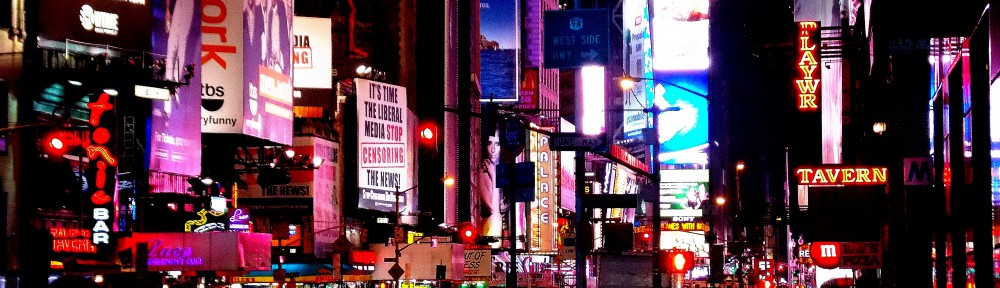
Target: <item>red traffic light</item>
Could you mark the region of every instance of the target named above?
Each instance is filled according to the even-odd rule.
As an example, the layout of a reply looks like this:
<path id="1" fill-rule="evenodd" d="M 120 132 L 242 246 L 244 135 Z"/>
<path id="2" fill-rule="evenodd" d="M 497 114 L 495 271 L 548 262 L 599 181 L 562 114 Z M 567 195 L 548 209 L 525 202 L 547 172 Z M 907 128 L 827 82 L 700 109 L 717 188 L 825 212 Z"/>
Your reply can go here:
<path id="1" fill-rule="evenodd" d="M 692 269 L 695 263 L 694 253 L 692 251 L 678 250 L 661 251 L 661 267 L 666 267 L 667 272 L 672 273 L 684 273 Z"/>
<path id="2" fill-rule="evenodd" d="M 429 127 L 424 127 L 420 132 L 420 136 L 422 139 L 429 140 L 433 140 L 435 135 L 435 132 Z"/>
<path id="3" fill-rule="evenodd" d="M 38 144 L 40 151 L 45 154 L 51 159 L 62 158 L 70 149 L 70 148 L 79 144 L 73 133 L 62 130 L 52 130 L 43 135 Z"/>
<path id="4" fill-rule="evenodd" d="M 646 240 L 650 239 L 651 238 L 651 234 L 649 232 L 645 232 L 642 234 L 642 238 Z"/>
<path id="5" fill-rule="evenodd" d="M 457 226 L 457 233 L 462 243 L 469 244 L 475 244 L 478 237 L 478 234 L 475 227 L 471 223 L 465 222 Z"/>

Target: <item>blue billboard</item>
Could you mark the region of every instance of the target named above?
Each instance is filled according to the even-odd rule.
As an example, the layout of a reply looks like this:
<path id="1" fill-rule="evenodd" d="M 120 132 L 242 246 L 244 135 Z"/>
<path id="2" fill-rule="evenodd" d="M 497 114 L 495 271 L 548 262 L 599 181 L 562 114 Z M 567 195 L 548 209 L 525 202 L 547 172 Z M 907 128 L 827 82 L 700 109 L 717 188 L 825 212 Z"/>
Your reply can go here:
<path id="1" fill-rule="evenodd" d="M 659 113 L 658 141 L 660 148 L 658 159 L 662 164 L 708 164 L 709 107 L 707 98 L 708 86 L 707 70 L 697 70 L 695 71 L 658 71 L 654 74 L 657 80 L 651 96 L 647 98 L 647 102 L 665 111 Z"/>

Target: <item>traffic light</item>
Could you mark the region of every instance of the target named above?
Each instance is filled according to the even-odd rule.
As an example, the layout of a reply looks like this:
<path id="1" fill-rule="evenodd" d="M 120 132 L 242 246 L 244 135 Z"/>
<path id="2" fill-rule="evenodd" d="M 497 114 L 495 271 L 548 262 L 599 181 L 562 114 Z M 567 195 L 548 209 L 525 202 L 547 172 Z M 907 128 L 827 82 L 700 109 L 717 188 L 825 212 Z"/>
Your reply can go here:
<path id="1" fill-rule="evenodd" d="M 433 123 L 423 123 L 419 128 L 417 134 L 420 145 L 420 149 L 419 153 L 433 156 L 437 156 L 438 152 L 438 147 L 437 143 L 438 131 L 437 126 Z"/>
<path id="2" fill-rule="evenodd" d="M 54 129 L 45 133 L 39 140 L 38 145 L 39 149 L 45 156 L 51 160 L 57 160 L 62 159 L 65 154 L 71 150 L 71 148 L 79 145 L 78 138 L 74 136 L 74 134 L 68 131 L 58 129 Z"/>
<path id="3" fill-rule="evenodd" d="M 468 222 L 463 222 L 456 226 L 456 235 L 460 242 L 466 244 L 476 244 L 478 237 L 478 232 L 472 224 Z"/>
<path id="4" fill-rule="evenodd" d="M 635 244 L 634 249 L 642 251 L 651 249 L 652 245 L 652 232 L 648 231 L 637 231 L 634 235 L 635 240 Z"/>
<path id="5" fill-rule="evenodd" d="M 693 268 L 695 263 L 694 254 L 692 251 L 680 250 L 667 250 L 661 252 L 661 267 L 666 267 L 666 271 L 669 273 L 685 273 Z"/>

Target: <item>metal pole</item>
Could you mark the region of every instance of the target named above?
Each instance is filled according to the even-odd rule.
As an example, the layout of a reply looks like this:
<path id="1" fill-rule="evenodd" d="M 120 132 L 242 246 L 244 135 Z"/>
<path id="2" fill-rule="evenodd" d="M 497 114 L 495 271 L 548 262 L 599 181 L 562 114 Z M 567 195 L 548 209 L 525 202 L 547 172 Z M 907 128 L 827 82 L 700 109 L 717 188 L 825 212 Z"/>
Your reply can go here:
<path id="1" fill-rule="evenodd" d="M 652 162 L 653 186 L 656 194 L 653 200 L 653 227 L 652 231 L 653 253 L 652 269 L 653 275 L 653 287 L 658 288 L 662 287 L 662 277 L 660 264 L 661 242 L 661 224 L 662 220 L 661 207 L 661 201 L 659 192 L 661 179 L 660 172 L 660 163 L 658 157 L 660 153 L 659 134 L 659 111 L 654 104 L 653 111 L 653 128 L 654 134 Z M 652 15 L 652 9 L 650 9 L 650 15 Z"/>
<path id="2" fill-rule="evenodd" d="M 395 219 L 393 233 L 393 237 L 395 261 L 396 265 L 398 265 L 400 260 L 400 256 L 399 241 L 397 234 L 400 228 L 400 222 L 401 218 L 399 206 L 399 195 L 400 193 L 398 184 L 395 187 L 394 199 L 395 213 Z M 394 287 L 398 287 L 398 281 L 394 281 Z"/>
<path id="3" fill-rule="evenodd" d="M 516 176 L 514 161 L 507 160 L 507 167 L 506 171 L 508 180 L 505 189 L 507 195 L 508 203 L 507 215 L 508 221 L 508 238 L 509 244 L 508 251 L 509 255 L 508 270 L 506 276 L 506 287 L 517 287 L 516 252 L 517 234 L 516 212 L 515 190 L 514 180 Z"/>
<path id="4" fill-rule="evenodd" d="M 594 238 L 588 224 L 589 218 L 588 212 L 584 204 L 583 200 L 586 195 L 586 177 L 585 152 L 581 151 L 575 151 L 575 171 L 576 201 L 575 205 L 576 211 L 575 217 L 576 225 L 575 229 L 576 235 L 575 268 L 574 276 L 575 282 L 577 288 L 587 288 L 588 279 L 586 273 L 586 265 L 587 261 L 586 254 L 589 250 Z M 584 124 L 582 113 L 582 101 L 576 101 L 575 124 L 577 131 L 582 131 Z M 574 81 L 579 81 L 579 70 L 576 70 L 577 76 Z"/>

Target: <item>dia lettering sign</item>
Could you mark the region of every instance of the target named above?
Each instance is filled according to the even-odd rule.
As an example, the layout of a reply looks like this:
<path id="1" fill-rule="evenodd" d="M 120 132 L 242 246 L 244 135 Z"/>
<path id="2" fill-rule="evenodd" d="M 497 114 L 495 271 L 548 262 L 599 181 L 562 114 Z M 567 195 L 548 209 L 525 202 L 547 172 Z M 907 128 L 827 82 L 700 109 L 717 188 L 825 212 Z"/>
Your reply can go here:
<path id="1" fill-rule="evenodd" d="M 821 69 L 818 69 L 820 61 L 819 38 L 820 22 L 798 22 L 798 49 L 796 65 L 800 73 L 794 80 L 796 91 L 798 107 L 799 111 L 811 112 L 819 110 L 820 97 L 822 92 L 821 85 Z"/>

